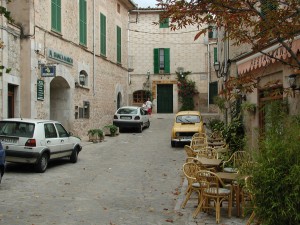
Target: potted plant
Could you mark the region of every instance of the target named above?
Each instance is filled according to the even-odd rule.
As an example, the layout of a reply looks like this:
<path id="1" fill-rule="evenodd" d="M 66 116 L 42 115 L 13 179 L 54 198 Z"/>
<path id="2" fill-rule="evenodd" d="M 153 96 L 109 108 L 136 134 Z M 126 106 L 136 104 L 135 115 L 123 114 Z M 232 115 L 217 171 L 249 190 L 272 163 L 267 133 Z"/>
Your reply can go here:
<path id="1" fill-rule="evenodd" d="M 90 129 L 88 132 L 89 137 L 89 141 L 94 142 L 94 143 L 101 142 L 104 138 L 104 134 L 102 130 L 100 129 Z"/>
<path id="2" fill-rule="evenodd" d="M 110 125 L 106 125 L 104 128 L 105 133 L 106 135 L 115 136 L 119 133 L 119 128 L 116 126 L 112 124 L 108 124 Z"/>

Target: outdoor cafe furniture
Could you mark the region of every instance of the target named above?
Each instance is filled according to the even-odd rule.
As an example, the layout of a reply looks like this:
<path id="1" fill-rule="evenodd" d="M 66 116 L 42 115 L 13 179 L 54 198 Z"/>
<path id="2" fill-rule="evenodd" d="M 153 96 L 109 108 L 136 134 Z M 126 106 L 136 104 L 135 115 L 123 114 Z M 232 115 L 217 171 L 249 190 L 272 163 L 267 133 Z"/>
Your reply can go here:
<path id="1" fill-rule="evenodd" d="M 196 133 L 192 136 L 192 140 L 193 138 L 202 137 L 207 139 L 207 136 L 205 132 L 201 132 L 203 133 Z"/>
<path id="2" fill-rule="evenodd" d="M 204 137 L 194 137 L 196 138 L 192 138 L 190 145 L 194 151 L 195 150 L 196 150 L 201 148 L 207 146 L 207 139 Z"/>
<path id="3" fill-rule="evenodd" d="M 194 212 L 193 215 L 194 219 L 203 209 L 215 208 L 216 214 L 216 222 L 219 223 L 220 221 L 220 214 L 221 206 L 223 201 L 228 201 L 228 217 L 231 217 L 232 203 L 232 196 L 233 190 L 231 185 L 229 184 L 226 185 L 218 176 L 217 174 L 210 171 L 205 170 L 201 170 L 196 174 L 196 178 L 199 184 L 201 184 L 200 197 L 199 203 L 198 206 Z M 211 201 L 213 201 L 213 204 L 211 204 Z"/>
<path id="4" fill-rule="evenodd" d="M 203 147 L 194 151 L 197 152 L 197 157 L 215 158 L 218 158 L 217 155 L 218 157 L 218 154 L 216 150 L 216 149 L 213 148 L 208 146 L 205 146 Z"/>
<path id="5" fill-rule="evenodd" d="M 183 172 L 187 180 L 188 184 L 185 194 L 186 194 L 186 196 L 181 206 L 183 208 L 185 207 L 192 193 L 195 192 L 200 196 L 200 185 L 197 181 L 195 175 L 197 172 L 201 170 L 201 168 L 194 162 L 188 162 L 183 165 Z"/>
<path id="6" fill-rule="evenodd" d="M 198 161 L 202 164 L 207 167 L 211 167 L 209 168 L 213 167 L 218 168 L 222 162 L 222 159 L 211 158 L 203 157 L 197 157 Z"/>
<path id="7" fill-rule="evenodd" d="M 188 145 L 186 145 L 185 144 L 184 149 L 186 153 L 187 157 L 196 157 L 197 156 L 197 152 L 196 152 L 192 149 L 193 148 Z"/>
<path id="8" fill-rule="evenodd" d="M 235 151 L 227 161 L 223 161 L 223 163 L 222 167 L 224 172 L 237 172 L 239 167 L 245 162 L 249 161 L 250 157 L 248 152 L 244 151 Z"/>

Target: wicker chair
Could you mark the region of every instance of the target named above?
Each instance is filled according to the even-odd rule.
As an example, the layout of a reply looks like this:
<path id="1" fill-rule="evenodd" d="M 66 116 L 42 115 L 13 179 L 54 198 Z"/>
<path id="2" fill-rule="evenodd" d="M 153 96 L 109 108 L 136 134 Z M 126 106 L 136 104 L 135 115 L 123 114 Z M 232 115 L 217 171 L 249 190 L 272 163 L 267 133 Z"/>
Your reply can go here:
<path id="1" fill-rule="evenodd" d="M 203 137 L 194 137 L 196 138 L 192 138 L 190 145 L 191 148 L 195 150 L 197 150 L 207 146 L 207 139 Z"/>
<path id="2" fill-rule="evenodd" d="M 192 139 L 195 138 L 201 137 L 206 138 L 207 138 L 207 137 L 206 133 L 202 132 L 203 133 L 195 133 L 192 137 Z"/>
<path id="3" fill-rule="evenodd" d="M 188 182 L 188 186 L 186 192 L 185 191 L 186 196 L 181 206 L 181 208 L 184 208 L 189 200 L 191 195 L 193 192 L 197 192 L 198 196 L 200 196 L 200 185 L 197 181 L 195 177 L 195 174 L 202 169 L 194 162 L 188 162 L 183 165 L 183 172 Z"/>
<path id="4" fill-rule="evenodd" d="M 219 157 L 218 156 L 218 152 L 213 147 L 205 146 L 204 147 L 197 150 L 197 157 L 215 158 Z"/>
<path id="5" fill-rule="evenodd" d="M 190 146 L 186 145 L 184 147 L 185 152 L 186 150 L 187 157 L 196 157 L 197 156 L 197 152 L 194 151 Z"/>
<path id="6" fill-rule="evenodd" d="M 210 171 L 205 170 L 201 170 L 196 174 L 196 178 L 198 182 L 202 188 L 200 194 L 200 198 L 198 206 L 196 210 L 194 211 L 193 215 L 194 219 L 202 209 L 206 209 L 215 208 L 216 214 L 216 222 L 219 223 L 220 221 L 220 213 L 221 205 L 223 201 L 228 201 L 228 217 L 231 217 L 232 203 L 232 197 L 233 189 L 231 185 L 225 185 L 221 179 L 214 173 Z M 209 204 L 212 200 L 214 204 Z"/>
<path id="7" fill-rule="evenodd" d="M 226 172 L 238 172 L 238 168 L 245 162 L 249 161 L 250 160 L 250 156 L 249 156 L 248 152 L 244 151 L 235 151 L 228 160 L 223 162 L 223 171 Z"/>

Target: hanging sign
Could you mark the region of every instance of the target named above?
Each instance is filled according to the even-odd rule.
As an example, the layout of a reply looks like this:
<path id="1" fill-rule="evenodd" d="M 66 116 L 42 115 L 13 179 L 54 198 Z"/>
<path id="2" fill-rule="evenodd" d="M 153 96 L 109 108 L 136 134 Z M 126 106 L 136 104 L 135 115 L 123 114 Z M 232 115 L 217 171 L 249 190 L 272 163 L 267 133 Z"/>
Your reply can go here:
<path id="1" fill-rule="evenodd" d="M 56 66 L 54 66 L 42 65 L 41 68 L 41 76 L 44 77 L 55 77 L 56 75 Z"/>
<path id="2" fill-rule="evenodd" d="M 37 100 L 42 100 L 43 102 L 44 98 L 44 81 L 42 80 L 37 80 Z"/>

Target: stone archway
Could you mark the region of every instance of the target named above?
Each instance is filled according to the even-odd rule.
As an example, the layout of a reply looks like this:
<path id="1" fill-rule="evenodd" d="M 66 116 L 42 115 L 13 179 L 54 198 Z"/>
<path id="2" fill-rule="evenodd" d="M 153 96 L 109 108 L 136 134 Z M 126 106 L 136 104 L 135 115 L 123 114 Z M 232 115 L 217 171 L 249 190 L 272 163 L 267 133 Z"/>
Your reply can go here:
<path id="1" fill-rule="evenodd" d="M 67 81 L 62 77 L 58 76 L 53 79 L 50 83 L 50 119 L 60 121 L 68 131 L 71 127 L 70 121 L 71 115 L 71 94 L 70 87 Z"/>

